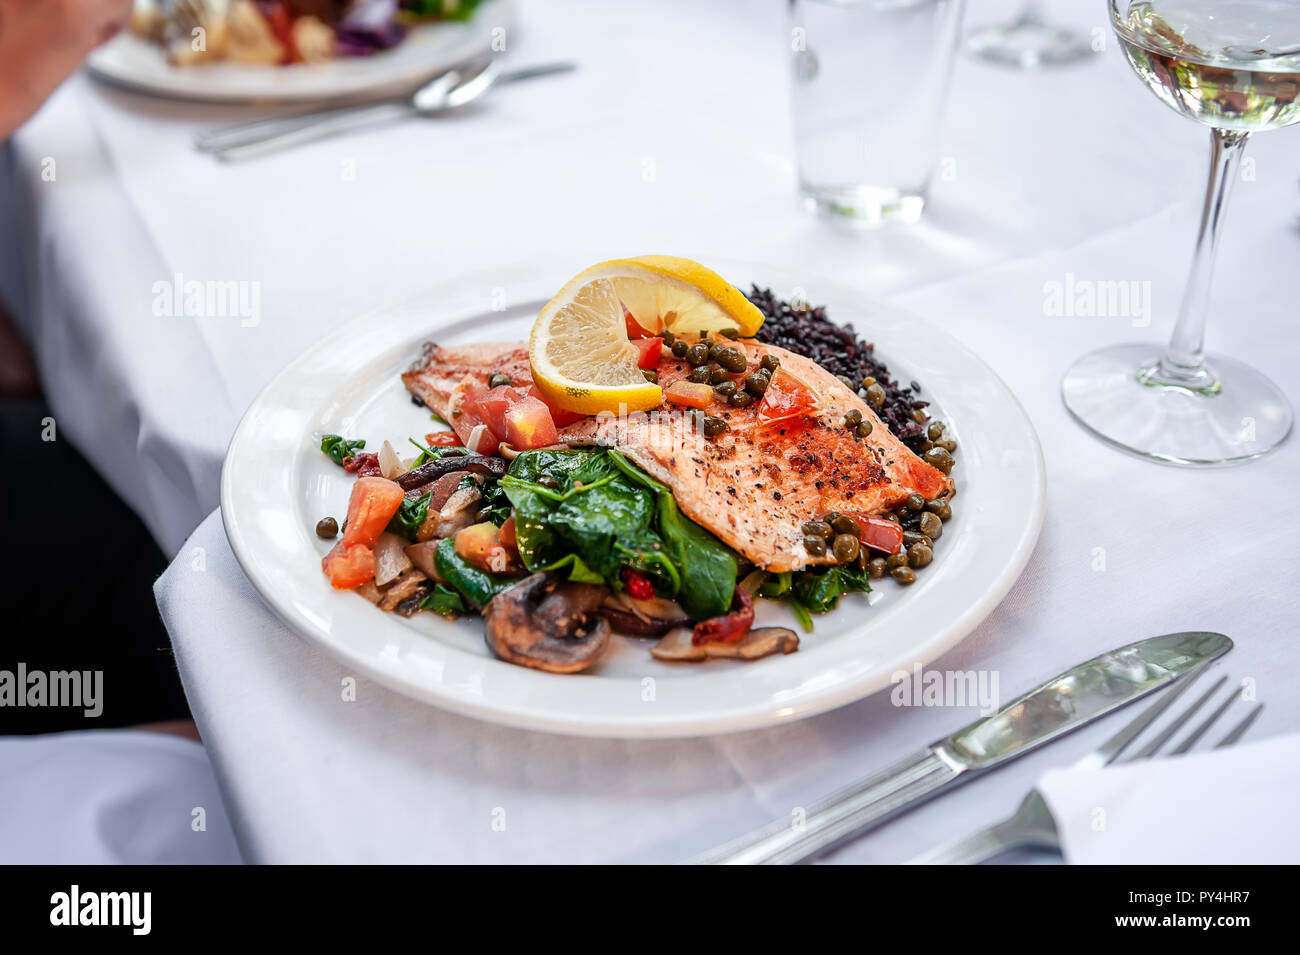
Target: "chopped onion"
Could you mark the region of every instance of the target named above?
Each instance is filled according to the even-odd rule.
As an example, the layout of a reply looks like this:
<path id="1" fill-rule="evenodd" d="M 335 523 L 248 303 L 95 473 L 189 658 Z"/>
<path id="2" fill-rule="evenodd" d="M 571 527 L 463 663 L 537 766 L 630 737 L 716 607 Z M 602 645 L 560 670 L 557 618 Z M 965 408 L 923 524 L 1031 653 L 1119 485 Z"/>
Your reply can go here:
<path id="1" fill-rule="evenodd" d="M 375 560 L 375 585 L 383 587 L 399 577 L 413 566 L 412 562 L 405 552 L 407 541 L 401 537 L 390 532 L 382 533 L 374 546 Z"/>
<path id="2" fill-rule="evenodd" d="M 395 450 L 386 439 L 378 453 L 378 462 L 382 476 L 387 479 L 394 480 L 406 472 L 407 468 L 402 463 Z"/>

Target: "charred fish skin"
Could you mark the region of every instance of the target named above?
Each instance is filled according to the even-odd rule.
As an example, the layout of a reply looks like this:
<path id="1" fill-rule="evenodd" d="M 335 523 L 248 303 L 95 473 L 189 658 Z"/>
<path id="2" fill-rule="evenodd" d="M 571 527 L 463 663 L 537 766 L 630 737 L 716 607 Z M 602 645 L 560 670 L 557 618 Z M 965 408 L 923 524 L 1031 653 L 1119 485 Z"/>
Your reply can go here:
<path id="1" fill-rule="evenodd" d="M 808 553 L 801 525 L 832 512 L 863 516 L 890 511 L 915 492 L 930 500 L 952 492 L 952 479 L 916 455 L 895 436 L 867 402 L 815 362 L 777 346 L 743 339 L 725 343 L 745 355 L 745 369 L 730 376 L 739 383 L 769 355 L 817 395 L 817 412 L 807 417 L 766 424 L 758 418 L 759 401 L 738 408 L 720 399 L 705 413 L 722 418 L 727 428 L 717 436 L 707 438 L 691 416 L 670 405 L 656 412 L 587 418 L 559 429 L 560 441 L 571 446 L 612 445 L 643 470 L 670 487 L 680 510 L 756 566 L 776 573 L 835 563 L 834 555 Z M 486 386 L 493 374 L 506 373 L 514 386 L 526 389 L 533 385 L 526 347 L 511 342 L 456 346 L 429 346 L 415 367 L 402 376 L 407 388 L 435 412 L 447 419 L 469 383 Z M 692 373 L 689 363 L 666 353 L 658 371 L 664 388 Z M 872 425 L 867 436 L 843 424 L 850 410 Z"/>

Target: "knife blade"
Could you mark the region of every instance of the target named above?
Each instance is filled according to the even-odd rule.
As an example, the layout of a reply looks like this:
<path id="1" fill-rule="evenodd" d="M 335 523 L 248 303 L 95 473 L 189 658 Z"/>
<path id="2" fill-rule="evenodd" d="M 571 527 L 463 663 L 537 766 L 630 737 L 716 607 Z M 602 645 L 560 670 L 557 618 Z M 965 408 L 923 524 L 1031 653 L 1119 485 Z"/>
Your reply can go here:
<path id="1" fill-rule="evenodd" d="M 695 864 L 788 864 L 809 861 L 837 847 L 899 813 L 970 778 L 993 769 L 1168 684 L 1231 649 L 1233 643 L 1226 635 L 1210 632 L 1180 632 L 1153 637 L 1120 647 L 1084 662 L 1044 682 L 987 717 L 974 722 L 880 772 L 852 784 L 811 806 L 797 824 L 782 818 L 692 860 Z"/>

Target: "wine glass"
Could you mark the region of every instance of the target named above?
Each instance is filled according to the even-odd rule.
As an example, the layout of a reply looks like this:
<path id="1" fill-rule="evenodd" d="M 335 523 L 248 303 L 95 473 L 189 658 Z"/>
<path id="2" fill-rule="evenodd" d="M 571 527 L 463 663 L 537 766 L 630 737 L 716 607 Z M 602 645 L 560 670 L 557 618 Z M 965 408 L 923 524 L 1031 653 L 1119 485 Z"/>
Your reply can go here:
<path id="1" fill-rule="evenodd" d="M 989 26 L 975 31 L 967 38 L 967 48 L 975 55 L 987 60 L 1022 69 L 1031 69 L 1074 62 L 1090 56 L 1092 52 L 1087 39 L 1070 29 L 1050 23 L 1044 17 L 1040 0 L 1026 0 L 1018 16 L 1011 23 Z"/>
<path id="2" fill-rule="evenodd" d="M 1285 396 L 1266 376 L 1238 361 L 1203 351 L 1214 260 L 1228 198 L 1250 133 L 1300 123 L 1300 2 L 1285 0 L 1108 0 L 1113 26 L 1132 68 L 1163 103 L 1211 129 L 1210 173 L 1192 263 L 1171 339 L 1161 355 L 1157 345 L 1116 345 L 1086 355 L 1069 369 L 1061 386 L 1065 404 L 1074 417 L 1106 441 L 1134 453 L 1178 465 L 1223 465 L 1257 458 L 1279 445 L 1292 430 L 1293 412 Z"/>

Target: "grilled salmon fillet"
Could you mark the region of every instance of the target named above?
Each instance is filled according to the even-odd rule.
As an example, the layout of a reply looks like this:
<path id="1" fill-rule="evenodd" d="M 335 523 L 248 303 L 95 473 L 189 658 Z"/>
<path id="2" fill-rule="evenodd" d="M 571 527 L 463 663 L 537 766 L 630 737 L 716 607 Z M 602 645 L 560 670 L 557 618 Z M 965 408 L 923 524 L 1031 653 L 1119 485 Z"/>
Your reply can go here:
<path id="1" fill-rule="evenodd" d="M 857 394 L 813 361 L 781 348 L 744 339 L 726 343 L 743 351 L 753 368 L 768 353 L 820 396 L 818 416 L 767 424 L 757 420 L 758 401 L 739 409 L 719 401 L 706 412 L 726 419 L 729 428 L 717 438 L 705 438 L 681 409 L 668 404 L 656 411 L 582 418 L 559 429 L 560 441 L 571 446 L 611 446 L 671 489 L 681 511 L 754 564 L 775 573 L 835 562 L 831 555 L 814 556 L 806 552 L 801 524 L 833 511 L 862 516 L 888 511 L 914 492 L 930 500 L 952 491 L 952 480 L 903 445 Z M 409 391 L 446 420 L 465 411 L 466 396 L 484 390 L 492 373 L 509 374 L 513 385 L 525 391 L 533 385 L 525 346 L 503 343 L 444 347 L 428 344 L 419 360 L 402 378 Z M 666 351 L 658 373 L 663 387 L 690 374 L 691 366 Z M 855 408 L 874 426 L 869 436 L 861 439 L 843 425 L 844 414 Z"/>

